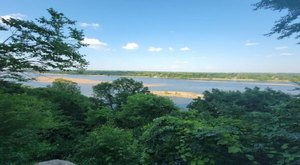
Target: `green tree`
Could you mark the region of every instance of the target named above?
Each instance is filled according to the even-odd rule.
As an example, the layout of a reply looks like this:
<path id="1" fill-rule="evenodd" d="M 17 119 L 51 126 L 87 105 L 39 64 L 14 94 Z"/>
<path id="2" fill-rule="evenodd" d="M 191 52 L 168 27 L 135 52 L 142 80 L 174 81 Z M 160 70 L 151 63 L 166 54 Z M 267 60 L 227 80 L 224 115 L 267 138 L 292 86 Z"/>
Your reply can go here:
<path id="1" fill-rule="evenodd" d="M 27 71 L 37 71 L 41 72 L 51 69 L 69 70 L 70 69 L 79 69 L 83 68 L 87 65 L 87 61 L 83 58 L 84 56 L 77 50 L 86 45 L 82 43 L 84 36 L 82 31 L 75 28 L 75 22 L 64 16 L 64 14 L 58 12 L 51 8 L 47 10 L 50 14 L 50 18 L 42 17 L 35 21 L 31 21 L 13 18 L 6 19 L 1 17 L 0 32 L 8 36 L 0 45 L 0 78 L 12 78 L 22 80 L 26 77 L 20 73 Z"/>
<path id="2" fill-rule="evenodd" d="M 148 87 L 144 87 L 142 82 L 138 82 L 130 78 L 120 78 L 116 80 L 115 80 L 111 83 L 106 82 L 93 86 L 94 97 L 101 103 L 105 106 L 109 106 L 110 108 L 114 110 L 119 108 L 125 103 L 126 103 L 128 97 L 135 94 L 140 93 L 149 93 Z"/>
<path id="3" fill-rule="evenodd" d="M 26 92 L 30 95 L 45 99 L 51 102 L 58 107 L 55 108 L 56 114 L 66 117 L 67 120 L 72 122 L 74 124 L 83 126 L 85 117 L 85 113 L 92 107 L 94 103 L 90 102 L 89 98 L 83 95 L 76 93 L 66 92 L 50 88 L 37 88 L 35 89 L 31 89 Z"/>
<path id="4" fill-rule="evenodd" d="M 92 87 L 94 88 L 93 89 L 94 96 L 93 96 L 99 103 L 99 105 L 103 106 L 107 106 L 112 109 L 114 109 L 116 105 L 115 96 L 115 91 L 114 91 L 112 83 L 106 82 L 104 82 Z"/>
<path id="5" fill-rule="evenodd" d="M 51 83 L 53 84 L 50 86 L 49 87 L 53 89 L 57 90 L 61 92 L 69 92 L 75 94 L 80 94 L 80 88 L 77 83 L 67 80 L 60 78 L 59 79 L 55 79 L 55 81 Z"/>
<path id="6" fill-rule="evenodd" d="M 29 164 L 36 161 L 44 159 L 49 154 L 56 149 L 56 146 L 52 146 L 49 142 L 44 140 L 41 135 L 46 132 L 57 127 L 60 124 L 55 120 L 55 116 L 52 112 L 54 105 L 47 101 L 41 100 L 35 97 L 22 94 L 10 94 L 0 93 L 0 139 L 0 164 Z"/>
<path id="7" fill-rule="evenodd" d="M 74 158 L 78 164 L 87 164 L 91 165 L 108 164 L 114 164 L 118 165 L 125 164 L 137 164 L 136 149 L 136 145 L 134 144 L 134 140 L 131 134 L 127 131 L 109 126 L 103 126 L 96 129 L 89 133 L 85 139 L 79 143 L 77 153 Z"/>
<path id="8" fill-rule="evenodd" d="M 254 5 L 256 10 L 259 9 L 270 9 L 274 11 L 287 11 L 287 14 L 279 19 L 275 24 L 270 33 L 266 34 L 268 35 L 279 34 L 278 40 L 279 39 L 281 39 L 295 35 L 295 38 L 298 39 L 300 38 L 300 33 L 299 35 L 300 29 L 300 24 L 299 20 L 300 12 L 300 1 L 298 0 L 261 0 L 261 1 L 255 4 Z M 300 42 L 297 43 L 300 44 Z"/>
<path id="9" fill-rule="evenodd" d="M 80 93 L 61 90 L 59 90 L 56 88 L 48 87 L 50 88 L 40 88 L 26 89 L 27 95 L 33 96 L 51 102 L 54 107 L 52 110 L 52 112 L 55 116 L 61 123 L 59 126 L 41 134 L 44 140 L 50 142 L 52 146 L 57 146 L 57 149 L 51 153 L 47 159 L 65 159 L 69 156 L 74 154 L 74 148 L 76 143 L 80 142 L 81 137 L 86 135 L 86 131 L 88 126 L 85 121 L 86 117 L 86 113 L 94 106 L 90 101 L 88 97 L 81 95 Z"/>
<path id="10" fill-rule="evenodd" d="M 244 92 L 236 91 L 222 91 L 218 89 L 214 89 L 211 91 L 205 91 L 203 98 L 198 98 L 193 100 L 188 106 L 190 109 L 194 109 L 199 111 L 206 112 L 216 117 L 220 116 L 237 117 L 241 117 L 241 115 L 247 115 L 246 112 L 272 112 L 275 104 L 279 105 L 291 99 L 291 96 L 280 91 L 275 91 L 271 89 L 261 90 L 257 87 L 252 89 L 246 88 Z"/>
<path id="11" fill-rule="evenodd" d="M 199 114 L 195 116 L 206 116 L 205 120 L 214 125 L 223 128 L 221 129 L 233 130 L 239 134 L 240 143 L 242 144 L 245 157 L 253 163 L 260 164 L 295 164 L 299 163 L 299 129 L 297 129 L 299 126 L 298 122 L 300 120 L 299 115 L 299 98 L 284 93 L 279 91 L 275 91 L 270 89 L 262 90 L 255 88 L 252 89 L 246 88 L 245 92 L 233 91 L 226 92 L 215 89 L 210 92 L 206 91 L 204 94 L 204 100 L 199 98 L 193 101 L 189 106 L 193 109 L 197 110 Z M 240 123 L 234 124 L 235 120 L 240 120 Z M 209 119 L 210 115 L 216 119 Z M 227 120 L 231 122 L 223 122 Z"/>
<path id="12" fill-rule="evenodd" d="M 114 125 L 115 119 L 115 112 L 108 108 L 103 108 L 101 109 L 93 109 L 89 110 L 86 114 L 86 121 L 90 129 L 91 128 L 95 128 L 101 126 L 105 124 L 109 124 Z"/>
<path id="13" fill-rule="evenodd" d="M 168 98 L 158 96 L 154 95 L 137 94 L 129 97 L 127 103 L 123 106 L 121 111 L 118 114 L 117 121 L 118 119 L 118 125 L 125 128 L 137 128 L 145 125 L 149 123 L 154 119 L 177 111 L 177 109 L 173 102 Z"/>
<path id="14" fill-rule="evenodd" d="M 142 160 L 143 164 L 221 164 L 240 164 L 241 161 L 245 164 L 249 164 L 247 159 L 243 152 L 243 147 L 239 140 L 239 136 L 240 132 L 232 127 L 221 125 L 227 122 L 224 120 L 214 120 L 214 122 L 209 123 L 205 120 L 196 120 L 182 119 L 170 116 L 165 116 L 156 119 L 151 124 L 147 125 L 140 141 L 144 146 L 144 150 L 142 154 Z M 236 123 L 235 121 L 231 120 L 227 123 Z"/>

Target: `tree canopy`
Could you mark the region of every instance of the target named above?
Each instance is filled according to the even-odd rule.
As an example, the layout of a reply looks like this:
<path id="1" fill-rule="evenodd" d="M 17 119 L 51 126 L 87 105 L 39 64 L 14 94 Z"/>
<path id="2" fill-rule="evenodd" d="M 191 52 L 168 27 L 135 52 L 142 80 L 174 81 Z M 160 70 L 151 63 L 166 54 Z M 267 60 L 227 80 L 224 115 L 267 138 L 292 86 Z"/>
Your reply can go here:
<path id="1" fill-rule="evenodd" d="M 300 33 L 299 35 L 300 29 L 300 24 L 299 20 L 300 12 L 300 1 L 298 0 L 261 0 L 261 1 L 255 4 L 254 5 L 256 10 L 259 9 L 270 9 L 274 11 L 287 11 L 287 14 L 279 19 L 279 20 L 275 22 L 275 24 L 270 33 L 266 34 L 268 35 L 279 34 L 278 40 L 279 39 L 281 39 L 295 35 L 295 38 L 298 39 L 300 38 Z M 300 42 L 297 43 L 300 44 Z"/>
<path id="2" fill-rule="evenodd" d="M 0 78 L 10 78 L 24 80 L 25 76 L 20 73 L 27 71 L 37 71 L 41 72 L 51 69 L 67 70 L 74 69 L 82 69 L 87 65 L 87 61 L 83 57 L 85 56 L 79 52 L 79 48 L 87 45 L 82 42 L 84 38 L 83 31 L 79 30 L 75 27 L 75 22 L 66 17 L 63 13 L 60 13 L 51 8 L 48 11 L 50 18 L 43 17 L 39 18 L 34 21 L 24 20 L 17 18 L 7 18 L 9 19 L 1 18 L 0 21 L 0 34 L 8 37 L 0 43 Z"/>
<path id="3" fill-rule="evenodd" d="M 134 93 L 126 91 L 121 106 L 115 110 L 97 103 L 94 99 L 82 95 L 77 89 L 75 83 L 60 80 L 45 88 L 30 88 L 7 82 L 0 82 L 0 164 L 33 164 L 39 161 L 58 159 L 69 160 L 77 164 L 212 164 L 264 164 L 268 165 L 299 164 L 300 128 L 299 121 L 300 113 L 299 109 L 300 101 L 299 97 L 268 89 L 262 91 L 258 88 L 248 89 L 242 92 L 238 91 L 223 91 L 215 89 L 204 92 L 204 97 L 192 100 L 188 110 L 178 111 L 173 102 L 169 99 L 142 92 Z M 118 97 L 114 90 L 105 93 Z"/>
<path id="4" fill-rule="evenodd" d="M 111 108 L 112 109 L 117 109 L 121 107 L 124 103 L 126 103 L 128 97 L 135 94 L 140 93 L 149 93 L 148 87 L 144 87 L 142 82 L 138 82 L 130 78 L 126 78 L 124 77 L 113 81 L 112 83 L 108 82 L 101 83 L 94 86 L 93 87 L 94 98 L 98 100 L 103 106 L 107 106 Z"/>
<path id="5" fill-rule="evenodd" d="M 57 79 L 54 80 L 56 81 L 52 82 L 52 85 L 48 87 L 52 87 L 50 88 L 55 89 L 59 91 L 69 92 L 71 93 L 80 94 L 80 88 L 77 83 L 64 79 L 60 78 Z"/>

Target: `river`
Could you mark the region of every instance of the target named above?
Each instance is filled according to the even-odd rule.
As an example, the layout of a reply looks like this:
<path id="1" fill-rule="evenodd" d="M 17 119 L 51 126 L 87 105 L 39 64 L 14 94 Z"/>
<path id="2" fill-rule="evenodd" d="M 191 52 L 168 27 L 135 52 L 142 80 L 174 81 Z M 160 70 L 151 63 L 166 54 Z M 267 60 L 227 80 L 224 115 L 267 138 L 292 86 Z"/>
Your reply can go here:
<path id="1" fill-rule="evenodd" d="M 149 90 L 162 91 L 178 91 L 198 93 L 200 94 L 207 90 L 210 90 L 214 88 L 227 91 L 234 91 L 238 90 L 240 91 L 244 91 L 246 87 L 251 88 L 258 87 L 262 89 L 271 88 L 275 90 L 279 90 L 286 93 L 293 94 L 298 94 L 298 91 L 292 90 L 296 87 L 293 83 L 281 82 L 254 82 L 232 81 L 215 81 L 193 80 L 171 79 L 155 78 L 131 77 L 129 77 L 137 81 L 141 81 L 145 84 L 150 84 Z M 93 75 L 87 75 L 65 74 L 43 74 L 35 76 L 62 77 L 81 79 L 85 79 L 97 81 L 112 81 L 121 77 L 119 76 L 115 76 Z M 175 102 L 177 106 L 181 108 L 184 108 L 193 100 L 189 98 L 185 98 L 171 97 L 171 99 Z M 87 96 L 92 96 L 92 86 L 95 84 L 79 84 L 80 87 L 83 94 Z M 24 84 L 35 87 L 45 87 L 51 83 L 49 82 L 43 82 L 31 81 Z"/>

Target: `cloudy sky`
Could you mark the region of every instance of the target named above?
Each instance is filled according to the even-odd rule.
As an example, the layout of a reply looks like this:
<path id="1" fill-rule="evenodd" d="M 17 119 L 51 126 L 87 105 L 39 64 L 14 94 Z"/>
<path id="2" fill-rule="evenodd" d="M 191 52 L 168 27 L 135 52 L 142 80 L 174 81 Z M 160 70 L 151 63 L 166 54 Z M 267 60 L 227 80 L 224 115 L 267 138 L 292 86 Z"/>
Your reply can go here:
<path id="1" fill-rule="evenodd" d="M 251 5 L 259 0 L 157 0 L 91 0 L 87 1 L 79 0 L 8 0 L 1 0 L 0 16 L 5 18 L 14 17 L 31 20 L 38 17 L 47 15 L 46 9 L 51 7 L 67 16 L 73 20 L 77 20 L 77 26 L 85 31 L 85 42 L 91 45 L 81 50 L 85 55 L 90 64 L 88 69 L 107 70 L 136 70 L 169 71 L 214 72 L 300 72 L 300 47 L 293 38 L 277 40 L 276 36 L 268 37 L 264 36 L 272 27 L 275 21 L 285 14 L 271 11 L 254 11 Z M 4 37 L 0 35 L 0 40 L 4 40 Z"/>

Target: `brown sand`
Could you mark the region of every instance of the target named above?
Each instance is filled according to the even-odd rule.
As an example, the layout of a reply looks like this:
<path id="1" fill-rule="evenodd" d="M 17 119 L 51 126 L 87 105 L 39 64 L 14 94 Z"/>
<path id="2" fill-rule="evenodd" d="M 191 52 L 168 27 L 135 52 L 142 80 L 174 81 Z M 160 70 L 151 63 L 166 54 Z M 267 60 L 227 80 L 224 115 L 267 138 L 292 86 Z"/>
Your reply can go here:
<path id="1" fill-rule="evenodd" d="M 94 85 L 104 82 L 110 82 L 108 81 L 103 81 L 87 79 L 76 78 L 72 78 L 61 76 L 41 76 L 36 78 L 36 81 L 44 83 L 51 83 L 56 80 L 54 79 L 59 79 L 59 78 L 67 80 L 72 81 L 78 84 L 90 84 Z M 162 86 L 162 84 L 144 84 L 144 86 L 149 87 L 155 87 Z"/>
<path id="2" fill-rule="evenodd" d="M 105 81 L 100 81 L 87 79 L 73 78 L 66 77 L 62 77 L 54 76 L 56 77 L 44 76 L 39 76 L 41 77 L 37 77 L 36 80 L 36 81 L 46 83 L 52 83 L 55 79 L 59 79 L 59 78 L 67 80 L 72 81 L 79 84 L 96 84 L 104 82 Z"/>
<path id="3" fill-rule="evenodd" d="M 56 80 L 54 79 L 59 79 L 59 78 L 67 80 L 72 81 L 79 84 L 90 84 L 94 85 L 107 81 L 100 81 L 87 79 L 73 78 L 66 77 L 60 76 L 41 76 L 36 78 L 36 81 L 44 83 L 51 83 Z M 151 91 L 151 93 L 161 96 L 171 97 L 190 98 L 195 98 L 202 97 L 202 95 L 197 93 L 190 92 L 174 91 Z M 162 84 L 144 84 L 144 86 L 151 87 L 155 87 L 162 86 Z"/>
<path id="4" fill-rule="evenodd" d="M 156 95 L 169 97 L 173 97 L 188 98 L 194 99 L 195 98 L 201 97 L 204 95 L 200 94 L 191 92 L 173 91 L 152 91 L 150 92 Z"/>

